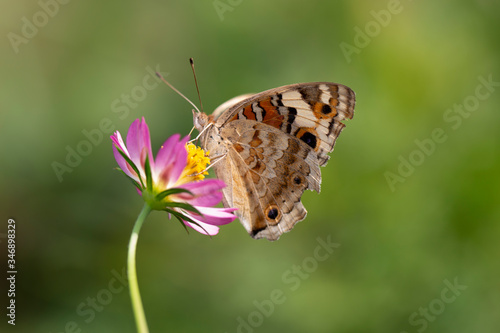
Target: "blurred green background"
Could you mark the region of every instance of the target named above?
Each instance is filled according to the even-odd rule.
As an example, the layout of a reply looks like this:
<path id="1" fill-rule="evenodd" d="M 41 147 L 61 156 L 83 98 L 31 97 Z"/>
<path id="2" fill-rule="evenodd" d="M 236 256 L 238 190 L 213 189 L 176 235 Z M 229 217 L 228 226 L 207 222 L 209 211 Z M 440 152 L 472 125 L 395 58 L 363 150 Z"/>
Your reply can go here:
<path id="1" fill-rule="evenodd" d="M 298 82 L 331 81 L 349 85 L 357 94 L 356 114 L 343 132 L 323 174 L 322 194 L 306 192 L 302 199 L 310 214 L 277 242 L 251 240 L 238 221 L 222 228 L 220 234 L 212 239 L 193 232 L 188 235 L 179 224 L 158 211 L 152 214 L 143 228 L 138 245 L 138 275 L 151 332 L 498 332 L 500 325 L 499 243 L 500 199 L 500 88 L 499 1 L 490 0 L 462 1 L 229 1 L 40 1 L 4 1 L 1 5 L 0 101 L 1 185 L 2 310 L 6 308 L 6 246 L 7 218 L 17 220 L 16 327 L 10 326 L 3 312 L 1 332 L 135 332 L 128 292 L 116 278 L 124 270 L 129 234 L 143 203 L 132 186 L 115 168 L 109 136 L 114 129 L 125 133 L 134 119 L 144 116 L 150 127 L 154 152 L 173 132 L 187 134 L 192 126 L 191 106 L 164 85 L 157 84 L 150 72 L 159 69 L 174 85 L 198 104 L 188 58 L 194 56 L 203 104 L 207 112 L 233 96 Z M 319 238 L 340 245 L 321 262 L 314 257 Z M 87 155 L 68 160 L 68 151 L 80 149 Z M 269 305 L 273 293 L 283 293 L 278 304 Z M 53 163 L 67 166 L 58 177 Z M 95 133 L 90 143 L 85 133 Z"/>

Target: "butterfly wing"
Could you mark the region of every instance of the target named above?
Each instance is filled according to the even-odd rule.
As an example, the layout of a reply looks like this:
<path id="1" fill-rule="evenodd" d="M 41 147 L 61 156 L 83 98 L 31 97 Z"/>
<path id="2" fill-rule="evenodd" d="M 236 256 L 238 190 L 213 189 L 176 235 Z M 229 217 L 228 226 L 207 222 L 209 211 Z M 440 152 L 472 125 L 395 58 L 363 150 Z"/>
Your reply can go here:
<path id="1" fill-rule="evenodd" d="M 320 191 L 320 170 L 315 152 L 307 145 L 295 137 L 285 135 L 279 130 L 271 126 L 254 121 L 247 120 L 233 121 L 221 130 L 221 136 L 231 138 L 231 144 L 224 160 L 214 166 L 218 177 L 226 182 L 227 186 L 224 190 L 224 204 L 228 207 L 238 207 L 236 214 L 250 235 L 254 238 L 266 238 L 270 240 L 277 240 L 282 233 L 289 231 L 297 222 L 304 219 L 307 212 L 300 200 L 305 189 Z"/>
<path id="2" fill-rule="evenodd" d="M 244 119 L 253 120 L 267 124 L 300 139 L 311 147 L 316 152 L 320 166 L 325 165 L 329 159 L 328 153 L 333 150 L 337 138 L 345 126 L 341 121 L 347 119 L 352 119 L 354 115 L 355 93 L 348 87 L 340 84 L 325 82 L 313 82 L 285 86 L 269 90 L 252 96 L 237 103 L 228 110 L 220 115 L 216 120 L 216 125 L 220 127 L 232 121 Z"/>
<path id="3" fill-rule="evenodd" d="M 242 94 L 244 95 L 237 96 L 225 102 L 216 108 L 211 115 L 212 118 L 216 119 L 222 114 L 233 107 L 237 104 L 248 99 L 253 96 L 255 95 L 253 94 Z"/>
<path id="4" fill-rule="evenodd" d="M 289 231 L 298 222 L 304 219 L 307 212 L 300 200 L 305 189 L 320 191 L 321 176 L 319 167 L 325 165 L 329 158 L 327 154 L 333 150 L 336 139 L 345 125 L 340 121 L 352 118 L 354 113 L 355 95 L 351 89 L 343 85 L 325 82 L 316 82 L 286 86 L 266 91 L 238 101 L 219 107 L 213 126 L 205 135 L 206 148 L 210 150 L 213 156 L 225 156 L 221 162 L 213 165 L 217 176 L 228 185 L 224 190 L 224 206 L 239 208 L 235 213 L 251 236 L 257 238 L 278 239 L 282 233 Z"/>

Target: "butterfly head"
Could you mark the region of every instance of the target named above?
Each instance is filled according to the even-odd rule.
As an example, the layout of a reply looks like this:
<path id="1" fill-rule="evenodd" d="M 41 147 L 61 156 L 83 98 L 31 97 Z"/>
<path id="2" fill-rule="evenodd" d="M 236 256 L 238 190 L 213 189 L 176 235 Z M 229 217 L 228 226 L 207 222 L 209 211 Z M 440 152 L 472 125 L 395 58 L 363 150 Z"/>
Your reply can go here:
<path id="1" fill-rule="evenodd" d="M 193 114 L 193 123 L 196 129 L 200 132 L 208 125 L 209 121 L 209 116 L 206 114 L 202 112 L 198 112 L 194 110 L 192 110 Z"/>

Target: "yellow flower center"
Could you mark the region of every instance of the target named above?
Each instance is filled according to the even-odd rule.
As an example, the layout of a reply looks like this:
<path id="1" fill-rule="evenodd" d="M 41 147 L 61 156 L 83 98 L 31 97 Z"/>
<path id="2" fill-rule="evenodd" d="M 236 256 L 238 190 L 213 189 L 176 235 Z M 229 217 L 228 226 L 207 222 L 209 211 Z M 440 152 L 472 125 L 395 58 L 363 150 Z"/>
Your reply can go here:
<path id="1" fill-rule="evenodd" d="M 188 155 L 187 159 L 187 163 L 186 167 L 180 177 L 179 181 L 183 182 L 190 182 L 199 180 L 203 180 L 208 173 L 207 171 L 207 167 L 210 163 L 210 158 L 208 157 L 209 151 L 205 152 L 202 148 L 198 147 L 191 143 L 187 143 L 186 147 Z"/>

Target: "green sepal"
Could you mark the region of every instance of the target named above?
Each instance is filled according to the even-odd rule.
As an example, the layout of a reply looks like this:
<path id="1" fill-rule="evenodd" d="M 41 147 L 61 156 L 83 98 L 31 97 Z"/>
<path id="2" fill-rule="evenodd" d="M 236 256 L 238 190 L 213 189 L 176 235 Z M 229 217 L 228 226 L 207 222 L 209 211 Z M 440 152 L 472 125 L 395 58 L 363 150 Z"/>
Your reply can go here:
<path id="1" fill-rule="evenodd" d="M 151 189 L 153 188 L 152 183 L 153 185 L 153 181 L 152 177 L 150 164 L 149 159 L 149 154 L 146 154 L 145 167 L 146 183 L 147 189 Z"/>
<path id="2" fill-rule="evenodd" d="M 166 209 L 164 210 L 170 214 L 174 215 L 174 216 L 180 223 L 184 228 L 189 235 L 189 231 L 187 227 L 179 217 L 177 214 L 177 212 L 173 212 L 175 211 L 168 209 Z"/>
<path id="3" fill-rule="evenodd" d="M 168 202 L 166 205 L 166 207 L 175 207 L 183 209 L 187 211 L 189 211 L 201 216 L 203 215 L 193 206 L 189 204 L 180 202 Z"/>
<path id="4" fill-rule="evenodd" d="M 159 201 L 163 200 L 166 197 L 170 195 L 182 193 L 187 193 L 193 196 L 194 196 L 193 193 L 188 190 L 180 188 L 172 188 L 161 192 L 160 193 L 156 195 L 155 199 Z"/>
<path id="5" fill-rule="evenodd" d="M 137 189 L 142 192 L 142 190 L 143 190 L 138 182 L 128 176 L 123 170 L 119 168 L 114 168 L 119 171 L 128 179 L 132 182 L 134 186 L 136 186 Z"/>
<path id="6" fill-rule="evenodd" d="M 187 228 L 185 224 L 184 224 L 182 220 L 184 220 L 187 222 L 192 223 L 196 225 L 202 229 L 206 234 L 212 238 L 209 234 L 205 228 L 204 228 L 198 223 L 193 220 L 187 216 L 173 210 L 167 208 L 164 210 L 173 215 L 181 222 L 186 229 L 187 231 Z"/>
<path id="7" fill-rule="evenodd" d="M 117 149 L 117 150 L 126 161 L 136 173 L 139 179 L 143 189 L 144 188 L 145 188 L 140 175 L 141 175 L 137 167 L 136 166 L 130 159 L 120 148 L 116 147 Z"/>

